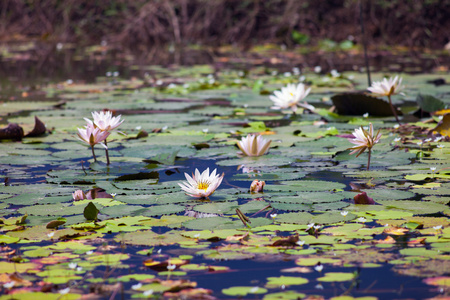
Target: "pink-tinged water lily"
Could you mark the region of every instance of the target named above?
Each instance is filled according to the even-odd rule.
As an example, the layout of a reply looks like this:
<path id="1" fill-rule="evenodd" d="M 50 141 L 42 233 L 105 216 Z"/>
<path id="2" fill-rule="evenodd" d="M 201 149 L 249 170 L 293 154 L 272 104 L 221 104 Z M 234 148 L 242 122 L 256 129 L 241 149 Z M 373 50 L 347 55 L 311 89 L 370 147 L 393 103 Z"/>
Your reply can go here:
<path id="1" fill-rule="evenodd" d="M 209 168 L 208 168 L 200 174 L 197 168 L 191 178 L 189 174 L 185 173 L 185 175 L 187 182 L 178 183 L 181 188 L 185 191 L 187 195 L 197 198 L 208 198 L 217 188 L 221 183 L 224 176 L 224 172 L 222 175 L 216 175 L 216 168 L 210 175 Z"/>
<path id="2" fill-rule="evenodd" d="M 240 149 L 244 155 L 249 156 L 259 156 L 264 155 L 269 149 L 269 145 L 270 147 L 271 140 L 267 140 L 265 139 L 260 135 L 256 135 L 248 134 L 247 137 L 243 137 L 237 144 Z"/>
<path id="3" fill-rule="evenodd" d="M 348 149 L 353 151 L 349 154 L 359 153 L 355 156 L 357 157 L 367 149 L 369 154 L 368 160 L 367 169 L 368 170 L 370 166 L 370 159 L 372 147 L 380 141 L 381 135 L 380 130 L 374 135 L 372 122 L 369 125 L 369 131 L 367 131 L 362 127 L 355 129 L 352 135 L 356 138 L 350 140 L 350 142 L 356 145 Z"/>
<path id="4" fill-rule="evenodd" d="M 93 125 L 89 124 L 84 128 L 78 128 L 78 132 L 77 134 L 79 139 L 84 142 L 91 146 L 92 151 L 95 162 L 96 160 L 97 162 L 96 157 L 94 151 L 94 145 L 99 144 L 100 144 L 107 149 L 107 146 L 103 143 L 110 134 L 111 133 L 106 131 L 102 131 L 98 128 L 95 128 Z"/>
<path id="5" fill-rule="evenodd" d="M 76 190 L 73 194 L 72 192 L 73 200 L 77 201 L 87 199 L 87 198 L 83 190 Z"/>
<path id="6" fill-rule="evenodd" d="M 77 134 L 80 140 L 86 143 L 91 146 L 93 146 L 97 144 L 101 144 L 103 147 L 107 148 L 107 147 L 103 142 L 110 134 L 110 132 L 104 132 L 90 124 L 89 124 L 84 128 L 78 128 L 78 132 Z"/>
<path id="7" fill-rule="evenodd" d="M 305 109 L 314 110 L 314 106 L 310 105 L 306 102 L 300 103 L 310 92 L 311 88 L 306 89 L 305 85 L 302 82 L 297 85 L 293 84 L 289 84 L 285 87 L 282 87 L 281 90 L 274 91 L 274 95 L 270 95 L 269 97 L 274 103 L 273 109 L 285 109 L 290 108 L 295 114 L 298 106 L 305 108 Z"/>
<path id="8" fill-rule="evenodd" d="M 87 121 L 88 125 L 92 126 L 99 129 L 104 132 L 108 132 L 115 129 L 116 128 L 122 124 L 124 120 L 119 120 L 121 119 L 121 115 L 117 116 L 118 117 L 113 117 L 111 111 L 102 111 L 98 112 L 93 112 L 91 113 L 94 120 L 92 121 L 87 118 L 83 118 Z M 111 164 L 110 163 L 108 148 L 107 147 L 105 151 L 106 153 L 107 165 Z M 106 146 L 107 142 L 105 138 L 104 143 Z"/>
<path id="9" fill-rule="evenodd" d="M 263 192 L 264 187 L 265 185 L 265 181 L 260 181 L 256 179 L 251 183 L 250 190 L 250 192 L 253 193 L 258 193 Z"/>
<path id="10" fill-rule="evenodd" d="M 371 87 L 368 88 L 369 91 L 375 94 L 382 96 L 387 96 L 392 111 L 399 125 L 400 123 L 397 113 L 396 108 L 393 106 L 391 98 L 392 95 L 399 94 L 404 87 L 401 85 L 402 79 L 401 77 L 395 76 L 393 79 L 392 77 L 388 79 L 384 78 L 383 81 L 375 82 L 373 82 Z"/>
<path id="11" fill-rule="evenodd" d="M 102 111 L 98 112 L 92 112 L 93 121 L 87 118 L 84 118 L 88 123 L 89 124 L 93 125 L 98 128 L 102 131 L 109 131 L 113 130 L 119 126 L 125 121 L 123 120 L 119 120 L 121 119 L 121 115 L 117 116 L 118 117 L 113 117 L 111 111 Z"/>

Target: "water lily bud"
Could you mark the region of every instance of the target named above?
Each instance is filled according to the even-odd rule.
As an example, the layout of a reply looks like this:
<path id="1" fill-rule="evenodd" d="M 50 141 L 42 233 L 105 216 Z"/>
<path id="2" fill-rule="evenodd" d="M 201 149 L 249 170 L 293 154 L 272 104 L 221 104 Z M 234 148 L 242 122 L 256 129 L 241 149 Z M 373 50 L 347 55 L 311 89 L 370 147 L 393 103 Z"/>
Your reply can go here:
<path id="1" fill-rule="evenodd" d="M 85 193 L 81 190 L 76 190 L 73 194 L 72 192 L 73 200 L 78 201 L 78 200 L 82 200 L 86 199 L 86 197 Z"/>
<path id="2" fill-rule="evenodd" d="M 253 193 L 263 192 L 263 189 L 265 185 L 265 181 L 254 180 L 251 185 L 250 188 L 250 192 Z"/>

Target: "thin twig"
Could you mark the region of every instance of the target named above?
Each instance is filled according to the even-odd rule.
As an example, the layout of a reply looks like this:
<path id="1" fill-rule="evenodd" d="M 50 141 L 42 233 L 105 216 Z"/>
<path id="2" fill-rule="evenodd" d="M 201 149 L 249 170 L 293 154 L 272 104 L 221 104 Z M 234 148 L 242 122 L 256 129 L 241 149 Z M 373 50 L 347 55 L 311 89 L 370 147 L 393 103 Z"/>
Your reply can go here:
<path id="1" fill-rule="evenodd" d="M 110 165 L 110 161 L 108 148 L 105 148 L 106 155 L 107 161 L 107 165 Z M 104 142 L 106 147 L 107 147 L 107 141 L 106 138 Z"/>
<path id="2" fill-rule="evenodd" d="M 398 124 L 401 125 L 401 124 L 398 117 L 396 110 L 392 103 L 391 98 L 390 94 L 389 96 L 388 94 L 388 98 L 391 109 L 393 113 Z"/>
<path id="3" fill-rule="evenodd" d="M 81 161 L 81 166 L 83 171 L 86 176 L 87 174 L 87 173 L 85 169 L 83 163 L 86 161 Z"/>
<path id="4" fill-rule="evenodd" d="M 94 147 L 95 146 L 91 145 L 91 148 L 93 156 L 95 162 L 97 162 L 96 156 L 94 151 Z"/>

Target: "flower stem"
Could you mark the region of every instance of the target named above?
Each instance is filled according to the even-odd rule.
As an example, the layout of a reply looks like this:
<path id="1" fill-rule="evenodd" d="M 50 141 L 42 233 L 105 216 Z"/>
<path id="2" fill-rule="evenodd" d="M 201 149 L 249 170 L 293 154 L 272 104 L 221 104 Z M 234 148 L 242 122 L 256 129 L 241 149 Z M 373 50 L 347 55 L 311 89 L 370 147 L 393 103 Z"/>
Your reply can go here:
<path id="1" fill-rule="evenodd" d="M 96 156 L 94 151 L 94 147 L 95 146 L 91 145 L 91 148 L 93 156 L 95 162 L 97 162 Z"/>
<path id="2" fill-rule="evenodd" d="M 371 152 L 371 148 L 369 148 L 368 153 L 368 158 L 367 169 L 366 170 L 368 171 L 370 167 Z"/>
<path id="3" fill-rule="evenodd" d="M 110 165 L 110 160 L 109 155 L 108 148 L 105 148 L 105 150 L 107 161 L 107 165 Z M 104 142 L 107 147 L 107 141 L 105 138 Z"/>
<path id="4" fill-rule="evenodd" d="M 391 109 L 393 113 L 398 124 L 401 125 L 401 124 L 398 117 L 396 110 L 392 103 L 391 98 L 390 94 L 389 96 L 388 94 L 388 98 Z"/>

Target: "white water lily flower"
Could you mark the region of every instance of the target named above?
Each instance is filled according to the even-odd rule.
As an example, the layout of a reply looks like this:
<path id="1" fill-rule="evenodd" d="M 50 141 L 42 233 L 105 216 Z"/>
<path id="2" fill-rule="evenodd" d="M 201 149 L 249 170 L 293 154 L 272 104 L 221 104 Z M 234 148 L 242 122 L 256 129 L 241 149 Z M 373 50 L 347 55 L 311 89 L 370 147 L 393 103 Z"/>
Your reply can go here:
<path id="1" fill-rule="evenodd" d="M 119 120 L 121 119 L 121 115 L 117 116 L 118 117 L 113 117 L 111 111 L 101 111 L 99 112 L 92 112 L 92 116 L 94 120 L 94 121 L 89 120 L 88 118 L 84 118 L 87 122 L 95 127 L 100 129 L 102 131 L 110 131 L 116 128 L 122 124 L 124 120 Z"/>
<path id="2" fill-rule="evenodd" d="M 69 293 L 70 292 L 70 288 L 68 287 L 64 289 L 58 291 L 59 294 L 64 295 Z"/>
<path id="3" fill-rule="evenodd" d="M 133 285 L 132 284 L 131 289 L 135 290 L 139 290 L 143 285 L 142 283 L 138 283 Z"/>
<path id="4" fill-rule="evenodd" d="M 244 155 L 249 156 L 259 156 L 263 155 L 268 151 L 271 141 L 272 140 L 268 140 L 264 139 L 261 135 L 256 135 L 248 134 L 247 137 L 243 137 L 237 144 L 240 149 Z"/>
<path id="5" fill-rule="evenodd" d="M 311 223 L 307 225 L 307 227 L 305 231 L 307 231 L 314 227 L 315 224 L 313 223 Z"/>
<path id="6" fill-rule="evenodd" d="M 368 88 L 369 91 L 375 94 L 383 96 L 389 96 L 393 95 L 401 93 L 399 92 L 404 88 L 401 84 L 403 78 L 396 76 L 393 79 L 392 77 L 388 79 L 384 78 L 383 81 L 375 82 L 373 82 L 371 87 Z"/>
<path id="7" fill-rule="evenodd" d="M 197 168 L 191 178 L 189 174 L 185 173 L 185 176 L 188 182 L 178 183 L 181 188 L 185 191 L 187 195 L 198 198 L 206 198 L 210 196 L 217 188 L 221 183 L 224 176 L 224 172 L 222 175 L 216 175 L 216 168 L 210 175 L 208 167 L 201 175 Z"/>
<path id="8" fill-rule="evenodd" d="M 302 246 L 305 244 L 305 241 L 302 241 L 300 240 L 296 242 L 297 245 Z"/>
<path id="9" fill-rule="evenodd" d="M 379 129 L 375 136 L 374 137 L 373 126 L 371 122 L 369 126 L 369 131 L 367 131 L 363 128 L 357 128 L 353 133 L 354 139 L 350 140 L 350 142 L 356 145 L 356 146 L 349 148 L 349 150 L 354 150 L 349 154 L 351 155 L 357 152 L 359 153 L 355 156 L 357 157 L 367 149 L 371 150 L 374 145 L 374 144 L 378 143 L 381 137 L 381 134 Z"/>
<path id="10" fill-rule="evenodd" d="M 4 283 L 3 286 L 4 288 L 9 289 L 13 288 L 15 284 L 15 281 L 9 281 L 11 282 Z"/>
<path id="11" fill-rule="evenodd" d="M 83 190 L 77 190 L 73 193 L 72 194 L 73 200 L 78 201 L 78 200 L 82 200 L 86 199 L 86 196 Z"/>
<path id="12" fill-rule="evenodd" d="M 69 263 L 68 266 L 70 269 L 75 269 L 77 267 L 77 263 Z"/>
<path id="13" fill-rule="evenodd" d="M 348 211 L 341 211 L 341 213 L 340 211 L 341 215 L 345 217 L 346 215 L 347 217 Z"/>
<path id="14" fill-rule="evenodd" d="M 300 103 L 310 92 L 311 88 L 306 89 L 305 85 L 302 82 L 297 85 L 293 84 L 289 84 L 285 87 L 282 87 L 280 91 L 274 91 L 274 95 L 270 95 L 269 97 L 274 103 L 273 109 L 282 109 L 291 108 L 293 112 L 297 112 L 297 106 L 299 106 L 314 111 L 315 107 L 305 102 L 304 103 Z"/>
<path id="15" fill-rule="evenodd" d="M 143 295 L 147 297 L 152 295 L 154 291 L 151 289 L 149 290 L 148 290 L 144 292 L 143 291 Z"/>
<path id="16" fill-rule="evenodd" d="M 104 131 L 100 129 L 95 127 L 91 124 L 88 124 L 84 129 L 82 128 L 78 128 L 78 132 L 77 135 L 79 139 L 80 140 L 86 143 L 92 147 L 96 144 L 100 144 L 107 149 L 107 147 L 103 142 L 110 134 L 110 132 Z"/>
<path id="17" fill-rule="evenodd" d="M 323 269 L 323 265 L 316 265 L 314 268 L 316 271 L 321 272 Z"/>

